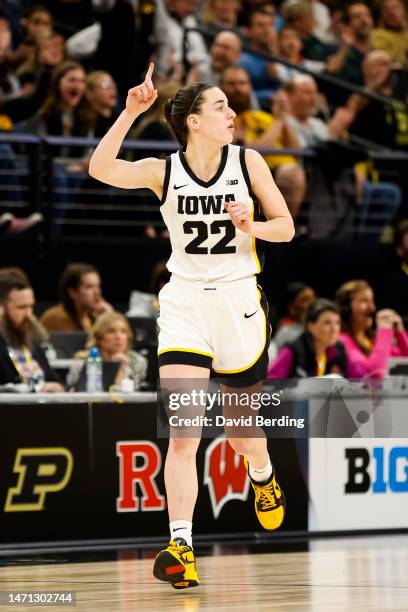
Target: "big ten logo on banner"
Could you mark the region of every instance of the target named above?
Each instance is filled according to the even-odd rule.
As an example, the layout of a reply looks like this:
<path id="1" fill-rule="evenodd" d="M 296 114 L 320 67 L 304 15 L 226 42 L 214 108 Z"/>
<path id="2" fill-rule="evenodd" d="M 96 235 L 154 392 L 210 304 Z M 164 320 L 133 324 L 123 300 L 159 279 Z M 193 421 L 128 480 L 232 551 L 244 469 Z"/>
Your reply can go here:
<path id="1" fill-rule="evenodd" d="M 4 512 L 39 511 L 46 509 L 46 499 L 49 494 L 53 494 L 64 489 L 70 481 L 73 467 L 73 457 L 71 451 L 66 448 L 57 447 L 53 448 L 21 448 L 17 450 L 13 471 L 18 474 L 17 486 L 9 487 L 4 508 Z"/>
<path id="2" fill-rule="evenodd" d="M 309 492 L 310 496 L 309 517 L 309 530 L 341 530 L 403 528 L 408 526 L 408 440 L 392 438 L 372 438 L 342 439 L 310 439 L 309 444 Z"/>
<path id="3" fill-rule="evenodd" d="M 395 446 L 390 449 L 379 446 L 369 449 L 364 447 L 354 448 L 347 448 L 345 454 L 348 464 L 348 477 L 345 487 L 345 493 L 352 494 L 359 494 L 366 493 L 371 490 L 373 493 L 382 494 L 386 493 L 388 489 L 396 493 L 408 493 L 408 445 L 404 446 Z"/>
<path id="4" fill-rule="evenodd" d="M 156 477 L 161 468 L 162 460 L 160 449 L 153 441 L 122 441 L 116 443 L 116 453 L 119 459 L 119 496 L 117 500 L 117 512 L 158 511 L 165 509 L 165 499 L 158 489 L 156 481 Z"/>
<path id="5" fill-rule="evenodd" d="M 229 501 L 233 499 L 246 500 L 248 496 L 249 484 L 249 478 L 245 467 L 243 458 L 234 451 L 224 436 L 215 439 L 207 448 L 205 453 L 204 476 L 204 484 L 208 486 L 209 492 L 214 518 L 217 519 L 224 505 Z"/>

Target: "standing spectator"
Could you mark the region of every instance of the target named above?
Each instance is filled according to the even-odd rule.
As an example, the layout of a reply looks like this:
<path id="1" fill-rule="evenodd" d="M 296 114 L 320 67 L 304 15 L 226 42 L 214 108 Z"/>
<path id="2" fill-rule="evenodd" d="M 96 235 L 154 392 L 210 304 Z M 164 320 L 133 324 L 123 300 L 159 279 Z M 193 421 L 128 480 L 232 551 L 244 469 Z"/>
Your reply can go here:
<path id="1" fill-rule="evenodd" d="M 131 381 L 132 391 L 138 390 L 146 377 L 147 367 L 147 359 L 132 349 L 133 334 L 125 316 L 120 313 L 113 311 L 105 313 L 98 317 L 91 329 L 87 343 L 87 348 L 97 347 L 102 360 L 110 362 L 117 362 L 121 364 L 114 383 L 120 387 L 124 380 Z M 75 386 L 79 379 L 84 364 L 83 360 L 73 364 L 67 376 L 67 385 L 71 387 Z M 85 360 L 89 354 L 85 351 L 81 351 L 75 358 Z"/>
<path id="2" fill-rule="evenodd" d="M 403 0 L 383 0 L 380 9 L 380 20 L 379 27 L 373 30 L 371 38 L 371 43 L 373 48 L 382 50 L 387 52 L 393 62 L 403 64 L 407 62 L 408 44 L 408 27 L 407 8 Z"/>
<path id="3" fill-rule="evenodd" d="M 209 60 L 205 63 L 199 64 L 192 68 L 187 78 L 187 84 L 191 84 L 197 82 L 203 82 L 218 86 L 223 71 L 237 63 L 241 54 L 241 40 L 238 35 L 233 32 L 223 31 L 216 36 L 211 46 L 209 54 Z"/>
<path id="4" fill-rule="evenodd" d="M 263 5 L 253 10 L 249 18 L 249 26 L 247 30 L 247 34 L 250 40 L 250 45 L 253 50 L 268 54 L 277 54 L 278 46 L 274 8 L 270 5 Z M 239 63 L 249 74 L 252 85 L 259 100 L 264 99 L 269 106 L 272 95 L 276 92 L 280 85 L 278 80 L 275 75 L 275 67 L 273 61 L 269 61 L 249 51 L 246 51 L 241 54 L 241 58 Z"/>
<path id="5" fill-rule="evenodd" d="M 263 111 L 251 109 L 251 97 L 253 92 L 249 77 L 245 70 L 237 66 L 224 70 L 220 86 L 228 98 L 230 106 L 237 115 L 235 119 L 235 140 L 242 143 L 260 147 L 299 149 L 299 142 L 295 133 L 287 121 L 287 102 L 285 92 L 281 91 L 274 96 L 272 104 L 272 114 Z M 273 172 L 275 181 L 284 196 L 292 216 L 296 218 L 306 191 L 306 182 L 303 169 L 292 155 L 265 155 L 265 160 Z"/>
<path id="6" fill-rule="evenodd" d="M 65 37 L 92 24 L 93 15 L 92 4 L 93 0 L 42 0 L 42 4 L 51 12 L 55 21 L 56 30 L 62 33 Z"/>
<path id="7" fill-rule="evenodd" d="M 9 273 L 0 273 L 0 384 L 25 384 L 29 390 L 40 392 L 60 392 L 64 390 L 55 372 L 51 369 L 46 356 L 39 343 L 33 315 L 33 310 L 35 302 L 33 289 L 24 274 L 9 271 Z"/>
<path id="8" fill-rule="evenodd" d="M 60 303 L 46 310 L 41 317 L 41 322 L 48 331 L 59 331 L 63 332 L 84 330 L 89 331 L 97 317 L 102 313 L 112 311 L 112 306 L 105 301 L 101 292 L 101 283 L 99 274 L 96 268 L 90 264 L 74 263 L 67 266 L 62 274 L 59 285 Z"/>
<path id="9" fill-rule="evenodd" d="M 268 369 L 268 378 L 299 378 L 321 376 L 329 374 L 335 374 L 353 377 L 354 372 L 348 367 L 344 346 L 339 341 L 339 334 L 341 325 L 339 309 L 334 303 L 324 299 L 318 299 L 308 307 L 305 316 L 305 329 L 298 338 L 283 348 Z"/>
<path id="10" fill-rule="evenodd" d="M 394 310 L 388 309 L 381 310 L 376 313 L 373 290 L 367 282 L 362 280 L 352 280 L 342 285 L 336 293 L 336 301 L 340 309 L 342 321 L 342 332 L 339 337 L 345 347 L 348 360 L 356 373 L 355 378 L 382 378 L 386 375 L 388 358 L 392 356 L 408 356 L 408 335 L 405 330 L 400 316 Z"/>
<path id="11" fill-rule="evenodd" d="M 308 308 L 316 299 L 316 294 L 313 288 L 302 282 L 294 281 L 287 284 L 285 291 L 285 299 L 286 313 L 284 317 L 279 323 L 278 330 L 273 339 L 278 351 L 285 345 L 297 339 L 304 330 L 304 316 Z"/>

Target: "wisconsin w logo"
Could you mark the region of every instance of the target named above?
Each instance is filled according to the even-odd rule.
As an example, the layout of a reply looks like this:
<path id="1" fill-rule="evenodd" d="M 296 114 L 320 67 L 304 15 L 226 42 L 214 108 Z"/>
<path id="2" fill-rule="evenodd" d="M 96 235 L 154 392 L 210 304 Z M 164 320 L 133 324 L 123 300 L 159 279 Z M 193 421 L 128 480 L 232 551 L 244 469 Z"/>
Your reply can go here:
<path id="1" fill-rule="evenodd" d="M 214 518 L 217 519 L 224 505 L 229 501 L 233 499 L 237 499 L 243 501 L 247 499 L 250 481 L 245 467 L 243 458 L 234 451 L 227 441 L 225 437 L 221 436 L 213 441 L 206 450 L 205 456 L 204 477 L 204 484 L 208 485 Z"/>

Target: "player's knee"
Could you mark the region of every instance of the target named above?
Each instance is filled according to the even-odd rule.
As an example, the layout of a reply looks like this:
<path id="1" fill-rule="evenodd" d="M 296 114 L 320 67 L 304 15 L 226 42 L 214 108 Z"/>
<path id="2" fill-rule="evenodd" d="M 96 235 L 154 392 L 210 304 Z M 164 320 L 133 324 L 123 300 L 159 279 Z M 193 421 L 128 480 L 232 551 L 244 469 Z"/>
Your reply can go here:
<path id="1" fill-rule="evenodd" d="M 183 457 L 196 455 L 199 443 L 199 440 L 194 438 L 182 437 L 177 437 L 169 439 L 169 451 L 179 456 L 183 456 Z"/>
<path id="2" fill-rule="evenodd" d="M 236 453 L 243 456 L 249 456 L 253 454 L 255 450 L 256 446 L 256 440 L 252 438 L 236 438 L 232 437 L 232 438 L 228 437 L 228 441 Z"/>

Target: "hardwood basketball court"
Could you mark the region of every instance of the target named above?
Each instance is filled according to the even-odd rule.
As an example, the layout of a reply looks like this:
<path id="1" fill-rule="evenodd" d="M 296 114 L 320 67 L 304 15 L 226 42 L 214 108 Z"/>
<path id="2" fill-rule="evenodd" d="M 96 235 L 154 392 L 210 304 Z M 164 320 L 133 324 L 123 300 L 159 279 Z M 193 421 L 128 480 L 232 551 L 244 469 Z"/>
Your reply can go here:
<path id="1" fill-rule="evenodd" d="M 170 610 L 193 611 L 199 610 L 298 611 L 360 611 L 408 610 L 408 535 L 373 536 L 310 540 L 296 551 L 282 552 L 282 544 L 277 545 L 273 541 L 259 546 L 260 553 L 254 553 L 255 546 L 215 544 L 207 557 L 208 550 L 200 554 L 198 546 L 198 565 L 202 583 L 199 587 L 181 591 L 173 590 L 170 586 L 156 581 L 151 574 L 154 550 L 124 550 L 113 554 L 114 560 L 97 560 L 76 562 L 58 557 L 2 559 L 5 564 L 0 570 L 0 591 L 76 591 L 76 606 L 37 606 L 37 609 L 124 612 L 136 611 L 163 612 Z M 8 610 L 33 610 L 33 606 L 11 606 Z"/>

